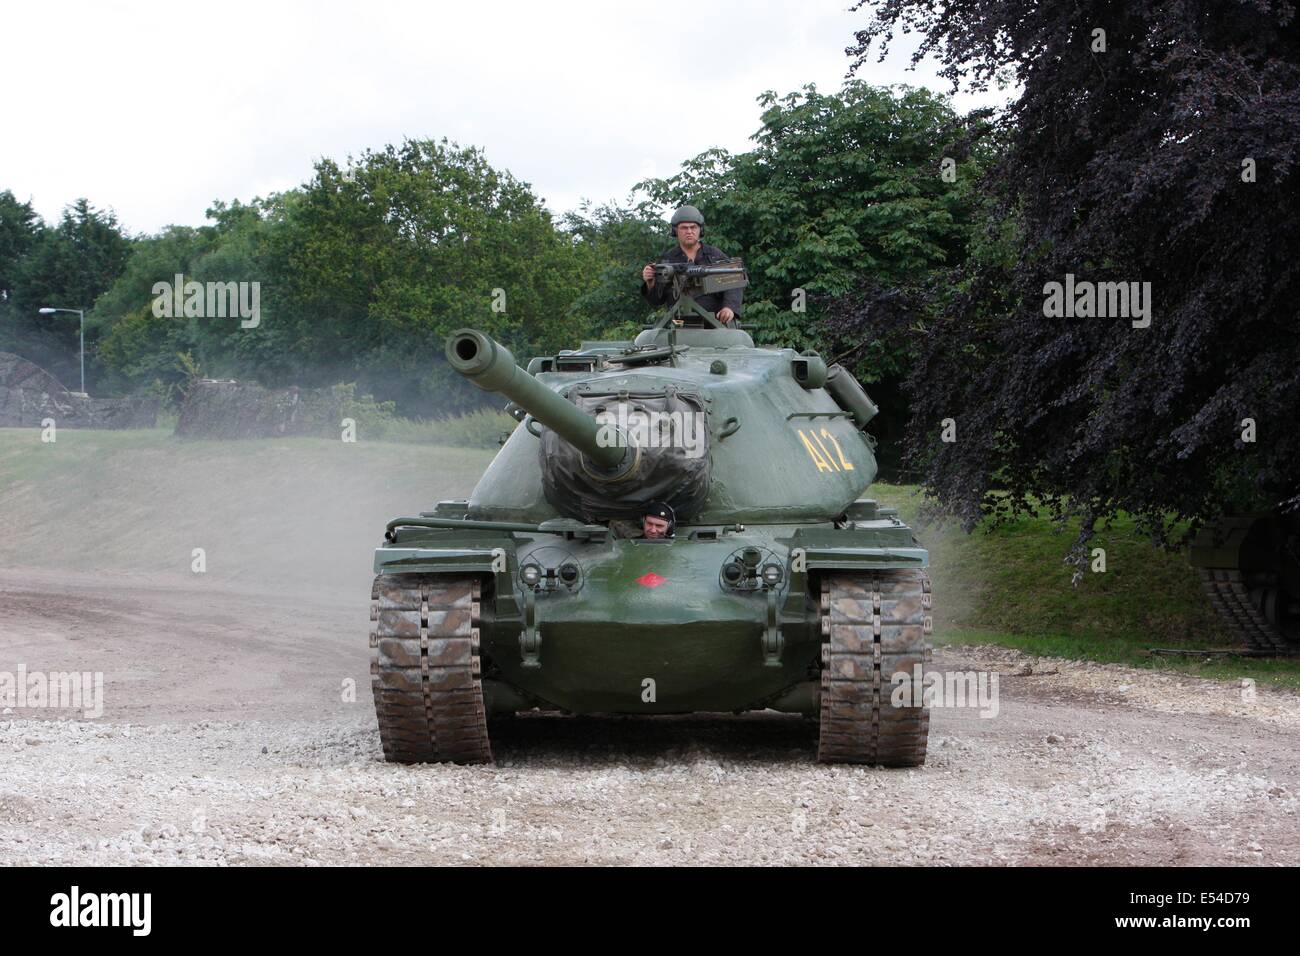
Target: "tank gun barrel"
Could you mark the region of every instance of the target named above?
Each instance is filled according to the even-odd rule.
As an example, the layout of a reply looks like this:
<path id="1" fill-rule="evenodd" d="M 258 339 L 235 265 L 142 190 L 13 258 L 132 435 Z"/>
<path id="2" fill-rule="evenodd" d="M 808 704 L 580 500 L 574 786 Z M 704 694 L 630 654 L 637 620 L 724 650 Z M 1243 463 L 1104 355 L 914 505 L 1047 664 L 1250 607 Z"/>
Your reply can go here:
<path id="1" fill-rule="evenodd" d="M 602 425 L 518 366 L 507 348 L 479 330 L 463 329 L 452 333 L 446 344 L 446 356 L 453 369 L 481 388 L 504 395 L 585 455 L 593 463 L 606 470 L 618 469 L 628 454 L 629 448 L 600 441 Z"/>

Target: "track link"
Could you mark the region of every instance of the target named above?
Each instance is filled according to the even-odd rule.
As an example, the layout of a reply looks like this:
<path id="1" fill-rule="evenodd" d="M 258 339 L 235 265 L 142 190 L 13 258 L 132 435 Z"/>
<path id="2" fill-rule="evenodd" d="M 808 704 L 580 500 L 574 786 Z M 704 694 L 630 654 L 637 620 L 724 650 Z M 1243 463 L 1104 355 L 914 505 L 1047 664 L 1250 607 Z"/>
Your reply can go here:
<path id="1" fill-rule="evenodd" d="M 478 629 L 480 585 L 477 579 L 414 575 L 378 575 L 372 588 L 371 683 L 383 751 L 388 761 L 407 763 L 430 762 L 483 763 L 491 760 L 482 689 Z"/>
<path id="2" fill-rule="evenodd" d="M 1260 651 L 1285 652 L 1292 649 L 1285 635 L 1271 623 L 1252 597 L 1240 570 L 1219 568 L 1200 568 L 1202 582 L 1211 603 L 1229 629 L 1250 649 Z"/>
<path id="3" fill-rule="evenodd" d="M 891 675 L 902 671 L 913 677 L 931 660 L 928 636 L 932 630 L 930 580 L 923 570 L 894 570 L 828 575 L 821 582 L 822 663 L 818 759 L 823 762 L 861 763 L 894 767 L 919 766 L 925 761 L 929 724 L 929 708 L 920 700 L 923 685 L 915 688 L 918 706 L 895 707 L 891 702 Z"/>

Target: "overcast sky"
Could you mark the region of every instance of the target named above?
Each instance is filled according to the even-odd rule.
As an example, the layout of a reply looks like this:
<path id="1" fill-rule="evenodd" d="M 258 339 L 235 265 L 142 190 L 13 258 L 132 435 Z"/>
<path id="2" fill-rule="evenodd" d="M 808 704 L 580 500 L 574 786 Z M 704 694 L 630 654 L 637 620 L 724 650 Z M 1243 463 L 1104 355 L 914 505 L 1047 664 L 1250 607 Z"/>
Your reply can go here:
<path id="1" fill-rule="evenodd" d="M 784 94 L 813 81 L 823 92 L 838 90 L 850 62 L 843 51 L 868 15 L 848 13 L 849 0 L 745 0 L 710 4 L 589 2 L 302 2 L 191 4 L 48 1 L 0 7 L 0 32 L 6 39 L 0 74 L 5 116 L 0 142 L 0 187 L 33 204 L 48 222 L 79 195 L 115 211 L 129 232 L 152 232 L 170 223 L 200 225 L 212 199 L 248 199 L 304 183 L 318 157 L 344 158 L 406 138 L 443 137 L 484 148 L 489 162 L 530 183 L 553 211 L 564 212 L 584 199 L 622 201 L 638 179 L 673 174 L 681 161 L 714 146 L 744 151 L 758 124 L 757 96 L 768 88 Z M 859 77 L 875 84 L 904 83 L 948 91 L 931 69 L 906 70 L 911 45 L 901 46 L 885 65 L 862 69 Z M 955 105 L 968 110 L 976 101 L 961 95 Z"/>

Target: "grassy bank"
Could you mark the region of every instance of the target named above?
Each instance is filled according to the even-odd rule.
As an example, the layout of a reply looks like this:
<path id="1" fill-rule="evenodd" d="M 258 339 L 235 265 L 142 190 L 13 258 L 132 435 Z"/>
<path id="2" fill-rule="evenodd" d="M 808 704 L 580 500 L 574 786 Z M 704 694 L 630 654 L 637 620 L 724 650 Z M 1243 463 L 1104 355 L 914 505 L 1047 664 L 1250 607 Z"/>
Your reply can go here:
<path id="1" fill-rule="evenodd" d="M 1159 550 L 1135 529 L 1134 521 L 1121 517 L 1089 543 L 1106 551 L 1106 571 L 1087 571 L 1077 586 L 1071 583 L 1073 569 L 1063 562 L 1078 528 L 1060 529 L 1044 518 L 1027 518 L 996 527 L 985 526 L 968 535 L 952 525 L 920 527 L 921 540 L 931 551 L 936 607 L 936 644 L 997 644 L 1037 655 L 1082 659 L 1178 671 L 1225 679 L 1244 677 L 1300 688 L 1300 661 L 1241 658 L 1156 656 L 1149 653 L 1150 648 L 1231 649 L 1237 645 L 1209 604 L 1184 551 Z M 919 499 L 916 487 L 876 485 L 870 495 L 900 509 L 901 516 L 916 528 Z"/>

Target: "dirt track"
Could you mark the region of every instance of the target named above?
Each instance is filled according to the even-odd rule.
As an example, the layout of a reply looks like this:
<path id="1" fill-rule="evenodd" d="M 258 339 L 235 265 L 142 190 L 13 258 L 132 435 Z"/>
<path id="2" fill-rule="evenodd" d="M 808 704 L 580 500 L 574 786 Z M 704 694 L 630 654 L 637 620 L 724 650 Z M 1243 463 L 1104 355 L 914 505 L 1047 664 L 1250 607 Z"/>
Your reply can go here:
<path id="1" fill-rule="evenodd" d="M 33 863 L 897 863 L 1300 864 L 1300 696 L 1261 688 L 1253 701 L 1233 685 L 1096 665 L 1032 660 L 1032 674 L 1018 674 L 1029 660 L 997 649 L 953 649 L 936 655 L 940 670 L 992 669 L 1001 672 L 999 716 L 982 720 L 974 708 L 934 710 L 928 765 L 906 772 L 816 765 L 814 724 L 778 715 L 644 719 L 523 718 L 493 727 L 495 767 L 391 766 L 381 760 L 368 691 L 366 593 L 272 596 L 196 578 L 0 570 L 0 672 L 103 671 L 105 715 L 93 721 L 56 711 L 22 710 L 0 716 L 0 864 Z M 344 701 L 348 679 L 355 681 L 355 702 Z"/>

